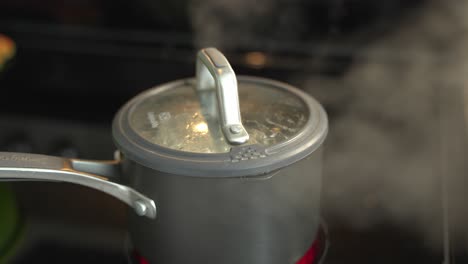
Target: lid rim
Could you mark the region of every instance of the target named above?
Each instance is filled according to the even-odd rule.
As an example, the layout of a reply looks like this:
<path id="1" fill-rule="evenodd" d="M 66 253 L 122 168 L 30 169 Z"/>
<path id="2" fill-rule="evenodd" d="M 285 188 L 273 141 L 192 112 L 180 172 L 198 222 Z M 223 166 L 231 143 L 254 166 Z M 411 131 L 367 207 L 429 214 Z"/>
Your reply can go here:
<path id="1" fill-rule="evenodd" d="M 295 94 L 303 101 L 308 108 L 310 113 L 309 118 L 300 133 L 284 142 L 264 148 L 253 145 L 243 145 L 233 147 L 230 152 L 222 153 L 204 153 L 188 152 L 172 149 L 151 143 L 139 135 L 130 126 L 129 117 L 132 108 L 140 101 L 147 96 L 162 92 L 179 83 L 191 82 L 193 78 L 179 80 L 157 86 L 137 95 L 119 110 L 113 121 L 112 130 L 114 142 L 126 157 L 144 166 L 157 170 L 175 174 L 180 174 L 188 176 L 215 177 L 227 177 L 244 176 L 264 174 L 289 165 L 308 156 L 321 146 L 326 137 L 328 130 L 328 123 L 327 116 L 323 108 L 314 98 L 300 90 L 287 84 L 264 78 L 245 76 L 238 76 L 239 81 L 247 81 L 271 85 L 286 90 Z M 254 148 L 264 154 L 263 158 L 233 161 L 233 150 L 242 150 L 242 148 Z"/>

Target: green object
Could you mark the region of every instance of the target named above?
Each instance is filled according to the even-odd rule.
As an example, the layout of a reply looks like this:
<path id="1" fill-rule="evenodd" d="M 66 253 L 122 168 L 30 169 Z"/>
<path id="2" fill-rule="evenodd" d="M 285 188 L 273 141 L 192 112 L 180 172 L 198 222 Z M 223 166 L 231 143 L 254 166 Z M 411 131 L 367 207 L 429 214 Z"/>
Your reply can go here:
<path id="1" fill-rule="evenodd" d="M 15 201 L 13 192 L 11 189 L 9 184 L 0 184 L 0 263 L 4 263 L 6 256 L 10 253 L 9 251 L 13 248 L 13 244 L 15 237 L 18 233 L 19 220 L 19 216 Z"/>

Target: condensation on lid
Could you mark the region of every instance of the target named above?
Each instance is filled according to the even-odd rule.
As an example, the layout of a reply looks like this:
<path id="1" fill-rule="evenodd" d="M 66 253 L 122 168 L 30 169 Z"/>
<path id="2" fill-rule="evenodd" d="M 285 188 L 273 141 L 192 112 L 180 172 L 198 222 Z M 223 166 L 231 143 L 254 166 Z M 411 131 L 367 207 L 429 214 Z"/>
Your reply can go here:
<path id="1" fill-rule="evenodd" d="M 216 95 L 214 90 L 197 93 L 193 82 L 186 82 L 182 85 L 175 86 L 160 93 L 156 93 L 140 101 L 131 112 L 129 118 L 131 128 L 140 136 L 151 143 L 175 150 L 197 153 L 224 153 L 229 152 L 232 146 L 225 139 L 218 121 L 218 117 L 209 113 L 217 112 L 217 108 L 213 111 L 203 106 L 200 102 Z M 250 136 L 249 141 L 242 145 L 258 144 L 267 148 L 287 141 L 295 136 L 303 129 L 307 122 L 310 114 L 306 104 L 295 94 L 275 86 L 262 83 L 256 83 L 249 81 L 239 81 L 238 86 L 241 115 L 243 124 Z"/>

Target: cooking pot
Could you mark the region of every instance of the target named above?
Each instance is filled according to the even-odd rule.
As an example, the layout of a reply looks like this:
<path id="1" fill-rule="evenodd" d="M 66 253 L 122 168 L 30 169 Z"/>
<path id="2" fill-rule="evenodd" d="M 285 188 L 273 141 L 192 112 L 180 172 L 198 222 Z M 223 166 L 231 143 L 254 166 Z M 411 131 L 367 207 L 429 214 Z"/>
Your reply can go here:
<path id="1" fill-rule="evenodd" d="M 206 48 L 197 53 L 196 78 L 178 80 L 151 89 L 138 95 L 121 108 L 113 122 L 112 133 L 118 150 L 113 161 L 90 161 L 20 153 L 0 153 L 0 181 L 30 180 L 67 182 L 88 186 L 113 196 L 133 208 L 134 213 L 129 213 L 129 230 L 132 244 L 149 263 L 187 264 L 192 263 L 275 264 L 296 263 L 314 242 L 319 223 L 319 202 L 321 185 L 322 145 L 328 130 L 327 116 L 320 104 L 307 94 L 287 84 L 257 77 L 236 76 L 224 55 L 214 48 Z"/>

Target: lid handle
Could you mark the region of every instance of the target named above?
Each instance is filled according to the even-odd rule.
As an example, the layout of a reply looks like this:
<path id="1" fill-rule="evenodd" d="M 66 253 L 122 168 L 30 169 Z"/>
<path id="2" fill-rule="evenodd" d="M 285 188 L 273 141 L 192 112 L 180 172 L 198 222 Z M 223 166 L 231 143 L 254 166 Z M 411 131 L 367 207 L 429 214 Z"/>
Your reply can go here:
<path id="1" fill-rule="evenodd" d="M 239 103 L 237 81 L 235 74 L 229 63 L 223 54 L 218 50 L 214 48 L 206 48 L 199 51 L 197 55 L 196 69 L 197 91 L 199 92 L 216 89 L 217 103 L 220 115 L 220 121 L 223 133 L 228 142 L 232 144 L 242 144 L 248 141 L 249 135 L 242 124 Z M 216 103 L 215 101 L 210 101 L 211 107 Z"/>

